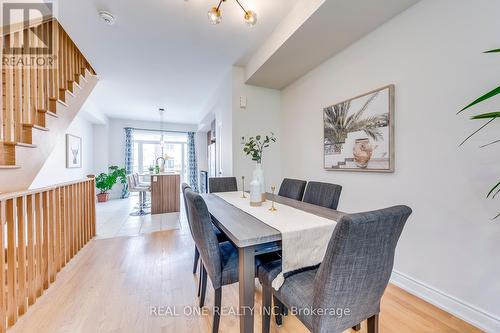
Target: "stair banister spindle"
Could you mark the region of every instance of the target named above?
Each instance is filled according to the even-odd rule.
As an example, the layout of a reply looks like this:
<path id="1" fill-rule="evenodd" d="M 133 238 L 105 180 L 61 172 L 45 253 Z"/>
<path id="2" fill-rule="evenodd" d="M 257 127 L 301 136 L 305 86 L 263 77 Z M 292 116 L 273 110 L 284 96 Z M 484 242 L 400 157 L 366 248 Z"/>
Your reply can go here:
<path id="1" fill-rule="evenodd" d="M 28 297 L 28 306 L 34 304 L 36 297 L 36 289 L 35 282 L 36 284 L 35 273 L 35 229 L 34 225 L 35 211 L 35 204 L 34 195 L 32 194 L 27 196 L 26 206 L 27 226 L 27 265 Z"/>
<path id="2" fill-rule="evenodd" d="M 19 315 L 24 314 L 27 310 L 27 296 L 26 273 L 26 230 L 25 207 L 25 196 L 19 196 L 16 203 L 17 213 L 17 255 L 18 277 L 18 303 Z"/>
<path id="3" fill-rule="evenodd" d="M 5 201 L 0 201 L 0 265 L 0 332 L 6 332 L 7 327 L 7 323 L 6 319 L 7 315 L 6 307 L 7 309 L 6 298 L 6 278 L 6 264 L 5 266 L 6 259 L 5 257 L 6 253 L 5 249 L 6 249 L 5 239 L 6 205 Z"/>
<path id="4" fill-rule="evenodd" d="M 14 68 L 14 85 L 13 83 L 14 91 L 14 118 L 15 126 L 14 124 L 15 134 L 15 138 L 14 142 L 23 142 L 22 137 L 22 123 L 23 125 L 22 116 L 23 111 L 22 102 L 23 91 L 22 88 L 22 65 L 16 64 Z M 13 47 L 18 51 L 21 44 L 20 37 L 21 32 L 15 32 L 13 35 Z"/>
<path id="5" fill-rule="evenodd" d="M 16 239 L 15 216 L 15 199 L 9 199 L 6 203 L 7 236 L 7 294 L 8 298 L 7 311 L 8 323 L 10 327 L 16 322 L 18 317 L 17 284 L 17 262 L 16 260 L 17 256 Z"/>

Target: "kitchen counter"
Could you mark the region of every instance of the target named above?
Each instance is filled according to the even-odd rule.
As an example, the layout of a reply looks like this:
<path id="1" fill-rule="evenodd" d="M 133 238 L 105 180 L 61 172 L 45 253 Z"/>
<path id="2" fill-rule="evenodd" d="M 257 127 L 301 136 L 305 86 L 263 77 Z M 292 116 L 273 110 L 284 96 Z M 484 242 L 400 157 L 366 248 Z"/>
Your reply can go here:
<path id="1" fill-rule="evenodd" d="M 150 174 L 151 182 L 151 213 L 154 214 L 170 213 L 175 212 L 180 212 L 180 173 L 160 173 L 158 174 Z"/>

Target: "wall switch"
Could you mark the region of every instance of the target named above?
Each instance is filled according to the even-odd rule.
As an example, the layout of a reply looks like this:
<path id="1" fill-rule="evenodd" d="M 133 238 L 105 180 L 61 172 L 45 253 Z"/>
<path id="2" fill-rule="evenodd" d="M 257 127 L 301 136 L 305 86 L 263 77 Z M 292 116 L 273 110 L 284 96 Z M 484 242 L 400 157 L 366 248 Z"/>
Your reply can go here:
<path id="1" fill-rule="evenodd" d="M 240 96 L 240 108 L 245 109 L 246 109 L 247 105 L 247 100 L 246 96 Z"/>
<path id="2" fill-rule="evenodd" d="M 245 137 L 246 136 L 241 136 L 241 142 L 239 143 L 244 144 L 245 144 L 245 140 L 246 142 Z"/>

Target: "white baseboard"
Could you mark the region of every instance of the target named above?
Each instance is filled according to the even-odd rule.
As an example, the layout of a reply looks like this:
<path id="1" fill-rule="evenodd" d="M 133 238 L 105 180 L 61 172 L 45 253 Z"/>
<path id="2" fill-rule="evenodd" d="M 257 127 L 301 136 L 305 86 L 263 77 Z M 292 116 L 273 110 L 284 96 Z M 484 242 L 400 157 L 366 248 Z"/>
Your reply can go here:
<path id="1" fill-rule="evenodd" d="M 458 299 L 413 278 L 401 272 L 393 271 L 391 278 L 391 283 L 422 299 L 469 323 L 489 333 L 496 333 L 500 332 L 500 318 L 494 315 Z"/>

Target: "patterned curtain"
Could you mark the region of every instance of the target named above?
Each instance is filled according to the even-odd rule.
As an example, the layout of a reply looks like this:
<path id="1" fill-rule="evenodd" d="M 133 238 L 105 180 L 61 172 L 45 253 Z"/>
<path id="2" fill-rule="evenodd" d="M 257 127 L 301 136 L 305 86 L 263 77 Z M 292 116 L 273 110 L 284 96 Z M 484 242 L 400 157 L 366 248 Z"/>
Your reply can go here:
<path id="1" fill-rule="evenodd" d="M 188 140 L 187 144 L 188 154 L 188 183 L 195 192 L 198 192 L 198 171 L 196 155 L 195 142 L 195 132 L 188 132 Z"/>
<path id="2" fill-rule="evenodd" d="M 125 166 L 126 174 L 128 175 L 132 173 L 133 169 L 133 131 L 135 131 L 131 128 L 125 128 Z M 128 188 L 128 184 L 125 184 L 122 190 L 121 197 L 124 198 L 128 197 L 130 194 Z"/>

